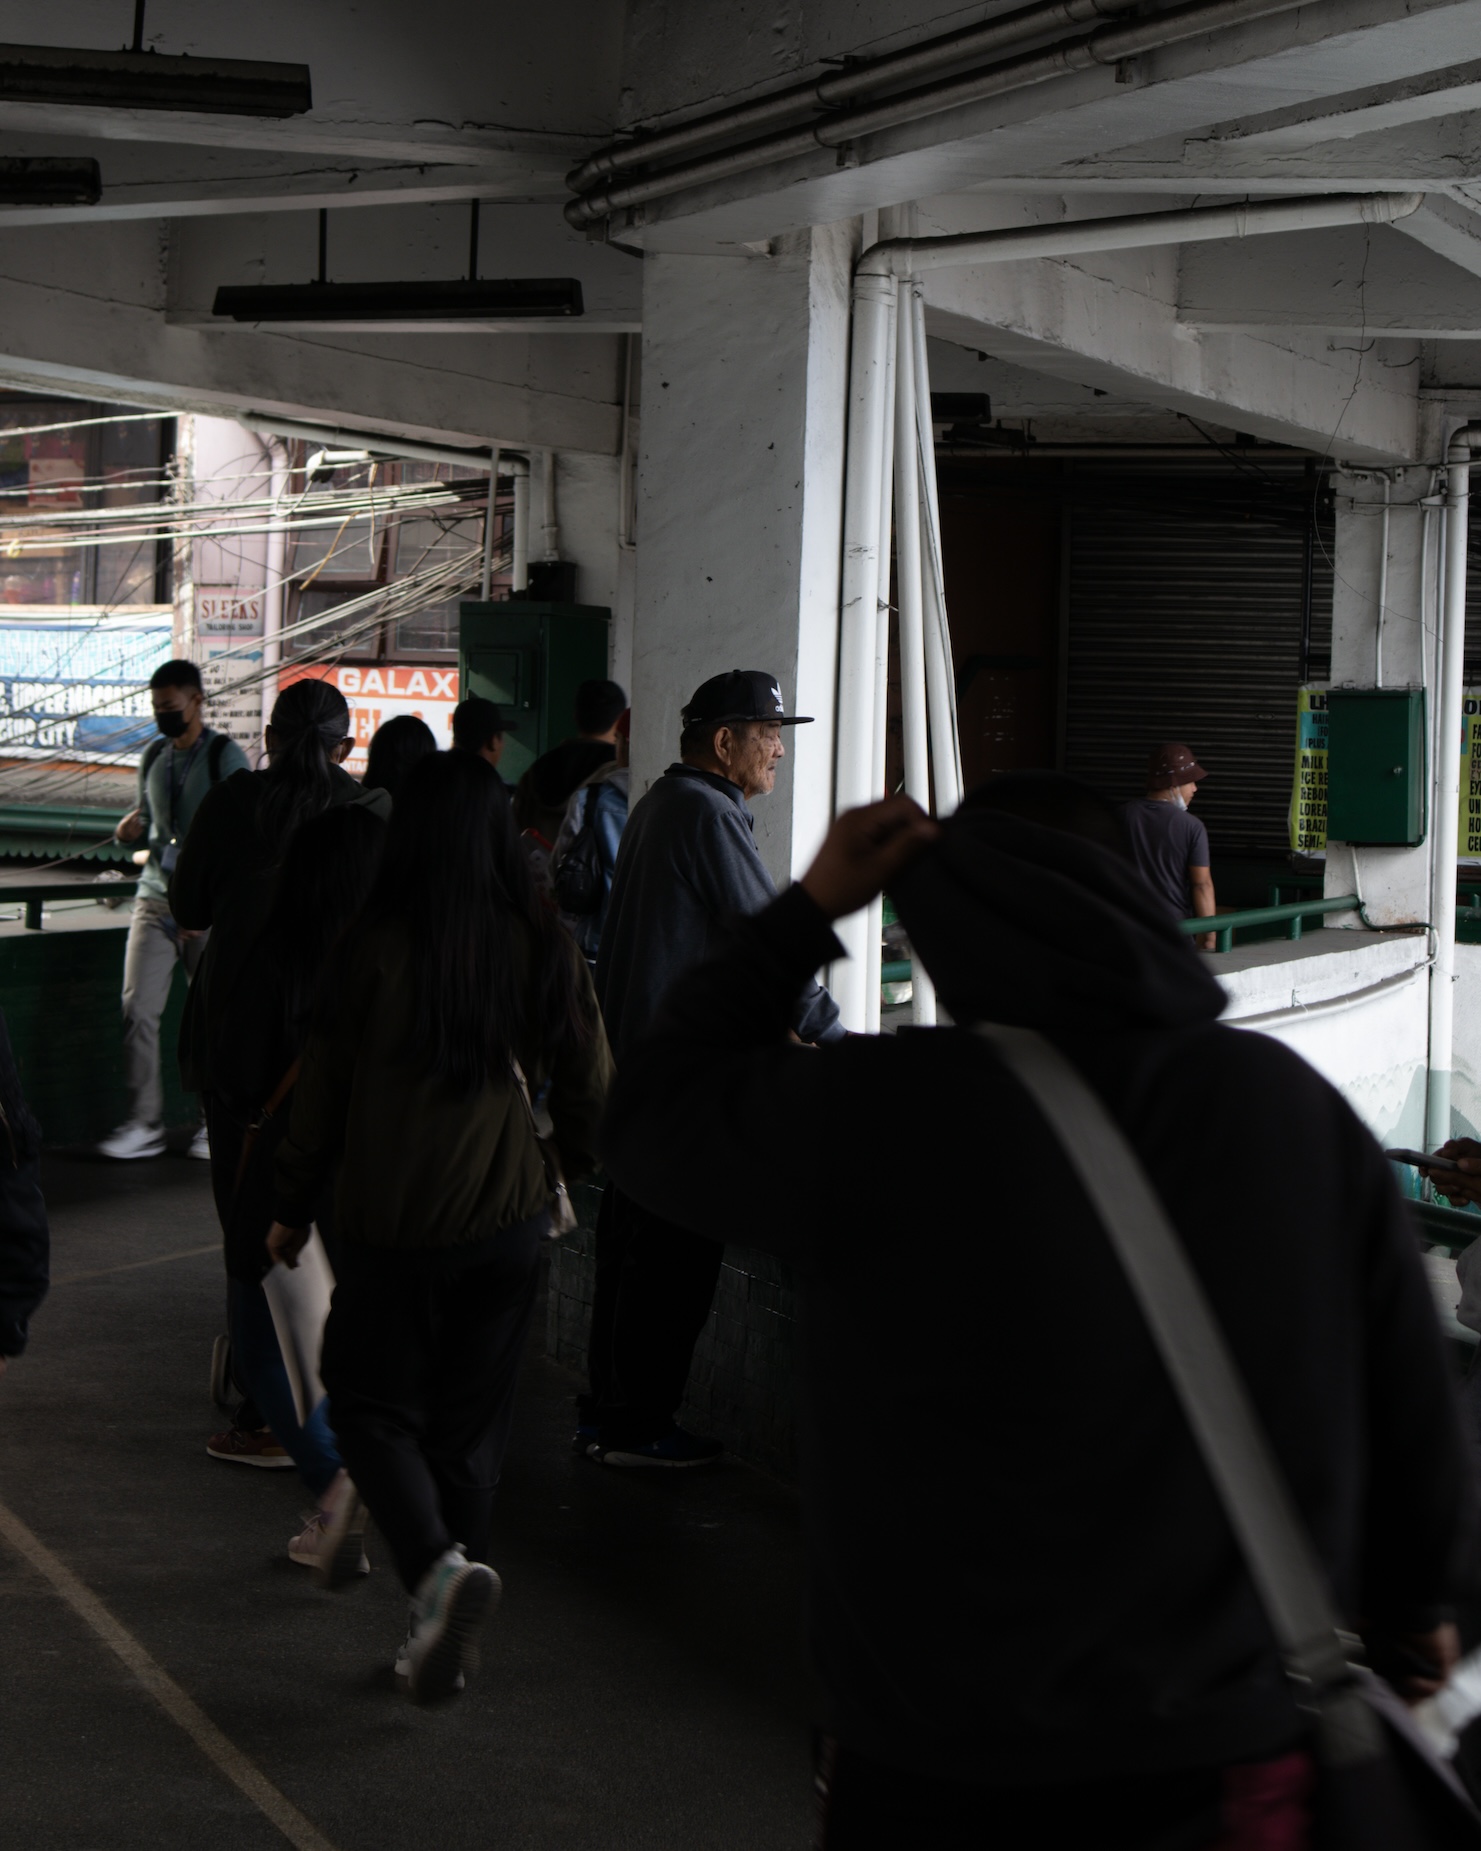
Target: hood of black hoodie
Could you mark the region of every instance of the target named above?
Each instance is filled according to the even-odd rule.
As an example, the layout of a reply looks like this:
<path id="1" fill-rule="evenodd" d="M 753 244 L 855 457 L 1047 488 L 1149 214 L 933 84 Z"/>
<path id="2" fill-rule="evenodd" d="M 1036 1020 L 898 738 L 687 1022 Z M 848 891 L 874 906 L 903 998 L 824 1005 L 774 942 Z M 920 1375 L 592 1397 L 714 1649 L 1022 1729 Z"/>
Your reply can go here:
<path id="1" fill-rule="evenodd" d="M 943 825 L 941 836 L 890 889 L 901 920 L 945 1007 L 958 1022 L 988 1020 L 1068 1033 L 1175 1027 L 1216 1019 L 1226 1005 L 1224 992 L 1133 863 L 1088 840 L 995 811 L 961 811 Z"/>

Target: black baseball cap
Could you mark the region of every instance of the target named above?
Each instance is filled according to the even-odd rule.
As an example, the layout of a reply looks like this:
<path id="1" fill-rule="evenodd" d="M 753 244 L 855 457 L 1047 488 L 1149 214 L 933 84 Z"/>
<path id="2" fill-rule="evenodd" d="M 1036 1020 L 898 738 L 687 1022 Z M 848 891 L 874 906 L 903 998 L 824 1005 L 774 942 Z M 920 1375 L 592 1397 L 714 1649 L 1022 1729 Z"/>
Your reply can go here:
<path id="1" fill-rule="evenodd" d="M 761 721 L 788 725 L 813 723 L 813 716 L 790 715 L 786 713 L 778 679 L 767 672 L 735 670 L 710 678 L 697 689 L 682 709 L 681 718 L 684 725 L 738 721 Z"/>

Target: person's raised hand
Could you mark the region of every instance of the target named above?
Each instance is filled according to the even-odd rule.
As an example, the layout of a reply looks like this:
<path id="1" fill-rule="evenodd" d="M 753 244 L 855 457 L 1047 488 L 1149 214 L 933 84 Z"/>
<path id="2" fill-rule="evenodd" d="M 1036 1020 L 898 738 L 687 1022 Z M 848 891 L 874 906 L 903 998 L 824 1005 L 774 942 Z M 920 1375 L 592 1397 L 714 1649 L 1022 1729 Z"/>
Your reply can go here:
<path id="1" fill-rule="evenodd" d="M 1481 1203 L 1481 1142 L 1467 1138 L 1455 1138 L 1445 1143 L 1435 1154 L 1456 1160 L 1460 1172 L 1423 1170 L 1437 1192 L 1453 1203 L 1464 1204 Z"/>
<path id="2" fill-rule="evenodd" d="M 799 883 L 830 921 L 844 917 L 867 904 L 939 835 L 939 827 L 911 798 L 899 794 L 846 812 L 834 822 L 814 861 Z"/>
<path id="3" fill-rule="evenodd" d="M 115 838 L 122 843 L 134 842 L 143 834 L 145 825 L 141 810 L 136 809 L 120 820 L 115 831 Z"/>
<path id="4" fill-rule="evenodd" d="M 299 1255 L 307 1243 L 310 1231 L 309 1227 L 293 1227 L 274 1221 L 267 1236 L 267 1251 L 274 1262 L 281 1261 L 289 1270 L 296 1269 Z"/>

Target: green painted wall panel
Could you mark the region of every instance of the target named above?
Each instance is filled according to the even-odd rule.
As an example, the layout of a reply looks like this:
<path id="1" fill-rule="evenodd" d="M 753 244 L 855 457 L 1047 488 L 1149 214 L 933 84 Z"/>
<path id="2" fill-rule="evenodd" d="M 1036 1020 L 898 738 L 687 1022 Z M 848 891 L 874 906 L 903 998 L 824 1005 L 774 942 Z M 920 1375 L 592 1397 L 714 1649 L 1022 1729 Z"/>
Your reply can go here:
<path id="1" fill-rule="evenodd" d="M 50 1146 L 91 1144 L 121 1122 L 127 1112 L 122 1073 L 120 997 L 126 925 L 77 931 L 51 929 L 0 938 L 0 995 L 27 1097 Z M 177 971 L 161 1035 L 167 1125 L 180 1127 L 195 1122 L 195 1102 L 180 1086 L 176 1051 L 185 993 L 184 971 Z"/>

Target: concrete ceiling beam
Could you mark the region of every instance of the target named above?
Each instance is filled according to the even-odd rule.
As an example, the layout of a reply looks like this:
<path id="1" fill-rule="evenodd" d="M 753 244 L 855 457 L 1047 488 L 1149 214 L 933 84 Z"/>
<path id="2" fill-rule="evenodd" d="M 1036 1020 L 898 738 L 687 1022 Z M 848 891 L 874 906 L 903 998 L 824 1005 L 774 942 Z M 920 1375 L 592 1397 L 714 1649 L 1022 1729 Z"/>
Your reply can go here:
<path id="1" fill-rule="evenodd" d="M 1337 454 L 1370 463 L 1414 461 L 1419 443 L 1415 367 L 1359 368 L 1359 355 L 1332 351 L 1322 339 L 1265 331 L 1257 338 L 1225 333 L 1197 334 L 1181 320 L 1176 306 L 1177 256 L 1165 251 L 1115 254 L 1094 260 L 1020 262 L 971 271 L 942 270 L 923 278 L 931 333 L 1041 375 L 1236 429 L 1262 439 L 1324 450 L 1340 435 Z M 1255 240 L 1262 249 L 1283 240 Z"/>
<path id="2" fill-rule="evenodd" d="M 1395 226 L 1400 232 L 1451 264 L 1477 277 L 1481 277 L 1481 211 L 1469 202 L 1442 194 L 1430 194 L 1421 208 Z M 1481 298 L 1481 287 L 1474 292 Z"/>
<path id="3" fill-rule="evenodd" d="M 156 227 L 128 224 L 94 228 L 86 240 L 39 232 L 8 242 L 0 262 L 0 379 L 9 384 L 39 384 L 70 393 L 228 416 L 251 410 L 305 421 L 377 429 L 432 443 L 545 447 L 613 455 L 619 445 L 621 344 L 615 337 L 557 341 L 540 334 L 490 338 L 453 337 L 409 350 L 404 339 L 367 330 L 355 335 L 257 332 L 251 340 L 232 340 L 168 322 L 165 315 L 167 284 Z"/>
<path id="4" fill-rule="evenodd" d="M 1308 236 L 1277 235 L 1260 241 L 1259 253 L 1232 242 L 1185 247 L 1181 253 L 1177 319 L 1186 330 L 1268 334 L 1285 328 L 1314 335 L 1427 340 L 1474 339 L 1481 335 L 1481 290 L 1474 238 L 1460 220 L 1461 209 L 1437 202 L 1428 214 L 1423 240 L 1405 237 L 1395 228 L 1374 228 L 1369 232 L 1329 231 Z M 1445 255 L 1436 254 L 1440 242 L 1448 247 Z"/>
<path id="5" fill-rule="evenodd" d="M 1061 174 L 1077 161 L 1093 168 L 1103 150 L 1125 150 L 1204 133 L 1211 123 L 1228 122 L 1469 63 L 1481 38 L 1481 0 L 1317 0 L 1317 4 L 1136 59 L 1130 69 L 1088 71 L 865 138 L 842 159 L 830 151 L 724 181 L 643 208 L 618 234 L 652 248 L 704 250 L 762 239 L 793 227 L 842 219 L 872 208 L 979 186 L 1004 176 Z"/>

